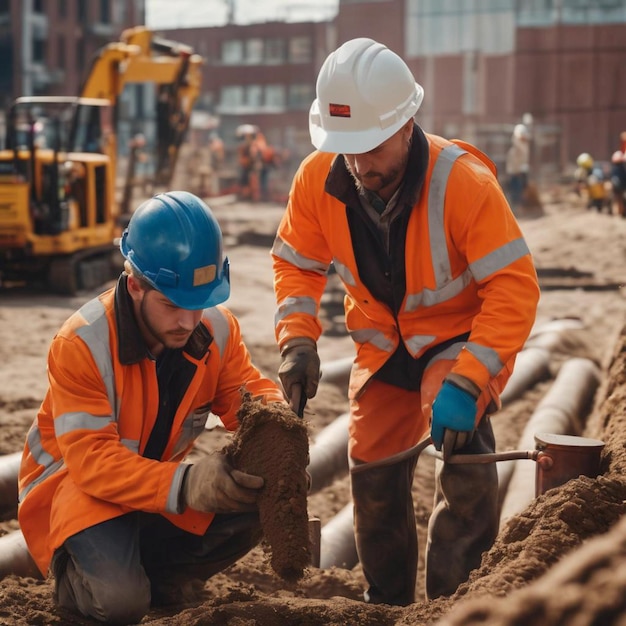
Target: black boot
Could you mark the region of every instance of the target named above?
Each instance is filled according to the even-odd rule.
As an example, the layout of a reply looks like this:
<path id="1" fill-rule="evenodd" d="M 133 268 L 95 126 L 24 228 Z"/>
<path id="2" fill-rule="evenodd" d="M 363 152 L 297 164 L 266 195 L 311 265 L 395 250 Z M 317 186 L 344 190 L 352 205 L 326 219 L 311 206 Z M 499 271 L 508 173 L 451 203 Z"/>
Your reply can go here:
<path id="1" fill-rule="evenodd" d="M 405 606 L 414 602 L 418 552 L 416 527 L 411 489 L 418 454 L 412 454 L 407 458 L 373 463 L 358 465 L 351 469 L 351 484 L 354 507 L 354 523 L 357 552 L 369 587 L 363 596 L 367 603 Z"/>
<path id="2" fill-rule="evenodd" d="M 428 599 L 452 595 L 461 583 L 467 580 L 471 571 L 479 566 L 483 552 L 490 549 L 497 535 L 499 523 L 498 502 L 498 478 L 495 463 L 481 464 L 458 464 L 438 463 L 434 509 L 429 522 L 426 555 L 426 594 Z M 495 452 L 495 441 L 489 418 L 483 418 L 469 444 L 458 451 L 462 454 Z"/>

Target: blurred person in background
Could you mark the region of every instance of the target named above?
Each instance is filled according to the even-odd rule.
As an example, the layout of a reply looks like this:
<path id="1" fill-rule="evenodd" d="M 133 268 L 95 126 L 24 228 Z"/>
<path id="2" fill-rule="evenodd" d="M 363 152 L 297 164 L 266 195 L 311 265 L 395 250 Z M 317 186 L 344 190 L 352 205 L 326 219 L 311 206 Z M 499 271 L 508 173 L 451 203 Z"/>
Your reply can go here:
<path id="1" fill-rule="evenodd" d="M 514 212 L 521 208 L 528 183 L 530 152 L 530 133 L 527 127 L 523 124 L 517 124 L 514 128 L 511 140 L 511 145 L 507 153 L 506 164 L 505 168 L 508 179 L 507 183 L 510 205 Z"/>

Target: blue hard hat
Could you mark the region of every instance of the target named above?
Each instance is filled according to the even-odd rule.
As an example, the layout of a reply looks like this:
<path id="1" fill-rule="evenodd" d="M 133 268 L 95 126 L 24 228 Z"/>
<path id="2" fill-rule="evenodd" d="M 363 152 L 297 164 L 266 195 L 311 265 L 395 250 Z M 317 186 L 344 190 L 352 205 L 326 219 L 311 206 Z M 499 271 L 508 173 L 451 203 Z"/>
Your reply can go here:
<path id="1" fill-rule="evenodd" d="M 174 191 L 157 195 L 143 203 L 135 210 L 121 239 L 120 246 L 122 254 L 146 281 L 180 308 L 194 310 L 212 307 L 227 300 L 230 294 L 229 263 L 223 252 L 222 234 L 218 223 L 210 209 L 201 199 L 190 193 L 182 191 Z"/>

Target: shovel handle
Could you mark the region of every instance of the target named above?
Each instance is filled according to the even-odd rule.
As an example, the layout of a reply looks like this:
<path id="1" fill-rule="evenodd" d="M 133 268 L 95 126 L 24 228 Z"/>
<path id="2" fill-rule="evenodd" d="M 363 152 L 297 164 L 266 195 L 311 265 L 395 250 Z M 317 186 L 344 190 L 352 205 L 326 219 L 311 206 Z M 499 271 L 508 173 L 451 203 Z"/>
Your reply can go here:
<path id="1" fill-rule="evenodd" d="M 303 418 L 304 410 L 307 400 L 306 394 L 304 392 L 303 386 L 300 382 L 292 385 L 291 390 L 291 396 L 289 401 L 289 405 L 292 410 L 299 416 L 297 417 Z"/>

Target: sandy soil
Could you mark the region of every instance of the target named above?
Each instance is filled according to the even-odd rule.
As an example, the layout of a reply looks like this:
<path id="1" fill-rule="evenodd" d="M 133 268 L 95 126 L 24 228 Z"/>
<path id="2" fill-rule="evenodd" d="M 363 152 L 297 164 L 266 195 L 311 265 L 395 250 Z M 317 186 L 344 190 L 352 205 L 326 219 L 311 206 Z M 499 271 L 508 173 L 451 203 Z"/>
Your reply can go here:
<path id="1" fill-rule="evenodd" d="M 234 626 L 316 625 L 469 624 L 614 625 L 626 623 L 626 525 L 622 518 L 626 496 L 625 466 L 626 412 L 626 377 L 624 373 L 626 300 L 620 287 L 624 276 L 626 220 L 587 211 L 578 197 L 561 188 L 541 190 L 545 211 L 520 214 L 520 221 L 536 261 L 542 286 L 536 333 L 528 344 L 549 350 L 548 374 L 493 416 L 499 450 L 517 449 L 527 425 L 554 387 L 563 366 L 578 357 L 598 365 L 599 385 L 593 387 L 592 404 L 581 417 L 582 435 L 605 441 L 600 478 L 579 477 L 534 499 L 503 523 L 498 539 L 469 580 L 451 599 L 416 603 L 409 607 L 370 606 L 361 601 L 364 582 L 360 567 L 307 568 L 301 581 L 291 585 L 273 573 L 268 552 L 262 545 L 233 567 L 205 582 L 204 588 L 188 598 L 181 594 L 181 604 L 152 611 L 141 623 L 166 625 L 219 624 Z M 66 299 L 19 289 L 0 293 L 0 455 L 17 452 L 46 389 L 45 358 L 49 341 L 64 319 L 94 293 Z M 279 362 L 272 331 L 274 303 L 268 250 L 283 207 L 276 205 L 222 204 L 210 201 L 222 225 L 232 269 L 233 294 L 228 304 L 238 316 L 256 364 L 273 377 Z M 0 581 L 0 625 L 92 624 L 53 607 L 50 581 L 9 576 Z M 351 355 L 352 344 L 343 331 L 339 287 L 331 280 L 324 302 L 325 334 L 318 344 L 323 365 Z M 344 386 L 326 380 L 307 407 L 305 417 L 312 440 L 348 408 Z M 308 495 L 308 515 L 319 517 L 323 528 L 349 503 L 348 478 L 340 473 L 330 485 Z M 425 530 L 432 504 L 434 459 L 424 453 L 417 464 L 414 492 L 420 545 L 424 545 Z M 199 443 L 199 452 L 227 442 L 229 438 L 217 427 L 207 430 Z M 17 530 L 17 521 L 9 519 L 0 524 L 2 534 Z M 423 598 L 423 562 L 419 564 L 417 594 Z"/>

